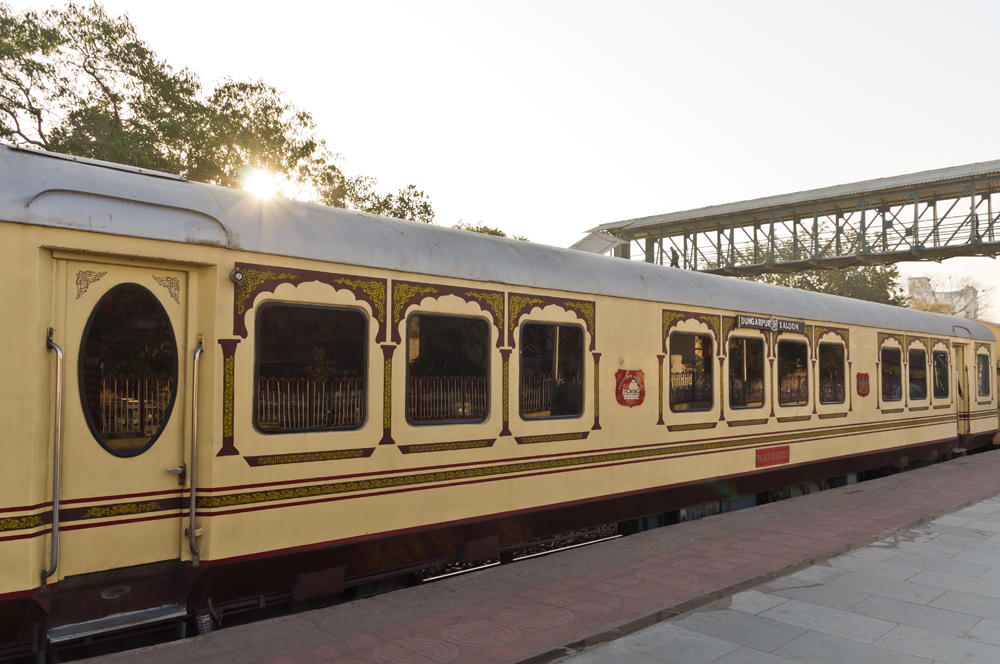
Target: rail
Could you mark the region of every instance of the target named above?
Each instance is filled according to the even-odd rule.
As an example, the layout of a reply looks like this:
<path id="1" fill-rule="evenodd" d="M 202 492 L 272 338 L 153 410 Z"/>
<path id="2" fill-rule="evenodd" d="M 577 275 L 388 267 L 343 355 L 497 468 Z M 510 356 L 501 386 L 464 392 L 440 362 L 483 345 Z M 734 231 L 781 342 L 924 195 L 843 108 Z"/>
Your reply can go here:
<path id="1" fill-rule="evenodd" d="M 450 377 L 409 377 L 408 414 L 410 419 L 416 421 L 458 419 L 482 419 L 486 414 L 488 399 L 488 386 L 486 377 L 454 376 Z"/>
<path id="2" fill-rule="evenodd" d="M 102 377 L 99 404 L 101 432 L 106 435 L 117 435 L 128 434 L 151 435 L 155 433 L 163 422 L 173 394 L 173 380 L 171 376 L 160 374 L 113 374 Z"/>
<path id="3" fill-rule="evenodd" d="M 196 527 L 196 499 L 198 444 L 198 405 L 199 363 L 200 357 L 204 349 L 203 341 L 200 337 L 198 345 L 194 352 L 193 366 L 191 447 L 190 462 L 190 493 L 188 538 L 189 536 L 189 547 L 192 554 L 192 566 L 199 566 L 200 550 L 196 543 L 197 532 Z"/>
<path id="4" fill-rule="evenodd" d="M 55 410 L 53 456 L 53 483 L 51 543 L 50 564 L 49 569 L 41 571 L 41 584 L 44 589 L 46 580 L 54 575 L 58 566 L 60 499 L 61 462 L 62 432 L 62 408 L 64 377 L 64 356 L 60 347 L 52 341 L 53 328 L 48 328 L 46 345 L 47 349 L 56 351 L 56 373 Z"/>
<path id="5" fill-rule="evenodd" d="M 522 413 L 533 413 L 550 411 L 552 406 L 552 398 L 554 382 L 552 378 L 552 373 L 538 372 L 527 372 L 521 376 L 521 388 L 520 392 L 521 408 Z"/>
<path id="6" fill-rule="evenodd" d="M 358 426 L 364 421 L 365 392 L 364 378 L 324 379 L 292 379 L 260 378 L 258 382 L 257 406 L 258 410 L 257 423 L 261 428 L 270 430 L 275 429 L 289 430 L 298 429 Z"/>

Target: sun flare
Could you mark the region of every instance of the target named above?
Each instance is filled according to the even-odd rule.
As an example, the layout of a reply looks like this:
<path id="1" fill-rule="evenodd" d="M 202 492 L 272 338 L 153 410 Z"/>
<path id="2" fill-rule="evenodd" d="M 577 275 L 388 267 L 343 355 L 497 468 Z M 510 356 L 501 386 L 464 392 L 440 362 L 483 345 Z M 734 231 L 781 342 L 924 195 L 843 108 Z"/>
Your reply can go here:
<path id="1" fill-rule="evenodd" d="M 260 170 L 254 169 L 248 173 L 244 181 L 243 186 L 244 190 L 259 198 L 269 198 L 275 196 L 277 192 L 277 182 L 274 175 Z"/>

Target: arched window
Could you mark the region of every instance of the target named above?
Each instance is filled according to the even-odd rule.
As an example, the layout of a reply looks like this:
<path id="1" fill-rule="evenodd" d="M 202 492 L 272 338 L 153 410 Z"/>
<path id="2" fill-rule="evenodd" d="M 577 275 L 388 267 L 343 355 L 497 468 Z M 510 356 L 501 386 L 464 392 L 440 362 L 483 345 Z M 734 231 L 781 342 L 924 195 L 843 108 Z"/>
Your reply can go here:
<path id="1" fill-rule="evenodd" d="M 80 354 L 79 379 L 83 409 L 92 432 L 103 447 L 116 456 L 134 456 L 142 453 L 153 444 L 168 420 L 173 406 L 177 383 L 177 352 L 174 334 L 166 313 L 156 298 L 144 287 L 134 284 L 122 284 L 109 291 L 96 306 L 87 324 Z"/>

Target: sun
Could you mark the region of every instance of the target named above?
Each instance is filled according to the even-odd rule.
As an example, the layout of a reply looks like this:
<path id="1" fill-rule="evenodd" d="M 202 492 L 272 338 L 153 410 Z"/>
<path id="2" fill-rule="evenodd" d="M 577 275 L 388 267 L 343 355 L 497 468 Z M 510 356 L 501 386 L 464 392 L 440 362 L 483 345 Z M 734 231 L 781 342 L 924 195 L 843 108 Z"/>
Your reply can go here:
<path id="1" fill-rule="evenodd" d="M 244 190 L 259 198 L 269 198 L 276 195 L 278 183 L 274 175 L 258 169 L 250 170 L 244 179 L 243 186 Z"/>

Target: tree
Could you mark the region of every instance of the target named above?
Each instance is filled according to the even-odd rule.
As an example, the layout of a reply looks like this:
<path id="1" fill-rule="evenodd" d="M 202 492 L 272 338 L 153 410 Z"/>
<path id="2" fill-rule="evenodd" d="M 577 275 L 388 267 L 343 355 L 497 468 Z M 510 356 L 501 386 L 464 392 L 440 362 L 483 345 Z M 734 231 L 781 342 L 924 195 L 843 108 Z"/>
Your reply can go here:
<path id="1" fill-rule="evenodd" d="M 509 236 L 501 229 L 487 226 L 481 223 L 477 225 L 469 224 L 460 220 L 453 228 L 479 233 L 492 236 L 516 239 L 522 241 L 529 241 L 527 237 L 517 235 Z"/>
<path id="2" fill-rule="evenodd" d="M 906 306 L 906 299 L 899 284 L 900 276 L 897 266 L 855 266 L 836 270 L 810 270 L 798 273 L 774 274 L 766 274 L 747 278 L 752 280 L 805 290 L 825 293 L 897 306 Z"/>
<path id="3" fill-rule="evenodd" d="M 907 297 L 907 306 L 914 309 L 939 313 L 972 319 L 989 317 L 990 310 L 986 303 L 994 292 L 994 287 L 986 287 L 974 278 L 950 274 L 930 278 L 926 277 L 909 278 L 908 282 Z"/>
<path id="4" fill-rule="evenodd" d="M 127 16 L 111 18 L 98 3 L 86 7 L 70 3 L 64 9 L 16 14 L 0 3 L 0 139 L 21 145 L 179 174 L 189 179 L 238 188 L 254 170 L 276 175 L 280 193 L 330 205 L 431 223 L 434 211 L 424 192 L 411 185 L 394 194 L 378 194 L 376 178 L 345 175 L 338 158 L 317 135 L 311 115 L 287 102 L 277 89 L 261 81 L 224 80 L 206 94 L 197 75 L 188 69 L 174 70 L 142 41 Z"/>

